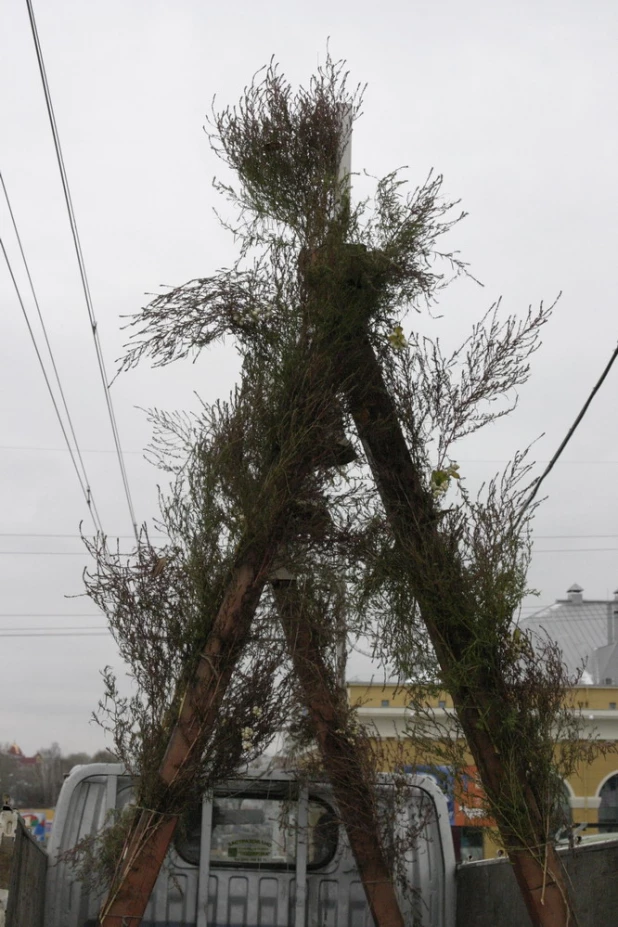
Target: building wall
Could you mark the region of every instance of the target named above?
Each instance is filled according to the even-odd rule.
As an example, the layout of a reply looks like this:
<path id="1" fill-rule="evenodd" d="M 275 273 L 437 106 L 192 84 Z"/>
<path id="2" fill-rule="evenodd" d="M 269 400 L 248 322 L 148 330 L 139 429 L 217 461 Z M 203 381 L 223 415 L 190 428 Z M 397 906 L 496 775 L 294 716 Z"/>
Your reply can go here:
<path id="1" fill-rule="evenodd" d="M 581 686 L 570 691 L 569 702 L 575 710 L 582 712 L 584 723 L 582 735 L 603 742 L 607 748 L 606 754 L 597 756 L 589 763 L 582 763 L 566 783 L 574 824 L 597 825 L 601 789 L 606 781 L 618 773 L 618 686 Z M 350 704 L 356 707 L 359 719 L 382 739 L 385 771 L 403 762 L 413 765 L 433 762 L 430 756 L 421 757 L 405 733 L 412 716 L 408 709 L 409 698 L 404 688 L 389 684 L 360 682 L 347 684 Z M 439 723 L 447 726 L 454 713 L 452 698 L 445 693 L 427 699 L 427 704 Z M 489 834 L 486 839 L 485 856 L 494 856 L 498 849 Z M 464 762 L 472 764 L 472 758 L 468 755 Z"/>

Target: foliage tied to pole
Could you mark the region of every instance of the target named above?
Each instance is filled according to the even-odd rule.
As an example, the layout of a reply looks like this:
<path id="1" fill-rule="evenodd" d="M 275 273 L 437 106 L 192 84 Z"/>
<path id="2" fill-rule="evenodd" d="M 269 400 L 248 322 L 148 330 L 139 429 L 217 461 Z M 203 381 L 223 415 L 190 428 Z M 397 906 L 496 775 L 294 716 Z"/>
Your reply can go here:
<path id="1" fill-rule="evenodd" d="M 571 681 L 554 644 L 535 641 L 515 627 L 515 616 L 526 593 L 533 507 L 524 510 L 530 472 L 526 453 L 517 453 L 505 471 L 473 495 L 455 458 L 460 441 L 513 411 L 553 305 L 529 310 L 522 319 L 505 314 L 498 300 L 453 353 L 414 330 L 412 313 L 431 309 L 444 285 L 468 270 L 457 254 L 440 248 L 441 240 L 464 215 L 442 195 L 442 177 L 432 175 L 412 192 L 398 171 L 376 182 L 373 196 L 355 204 L 339 165 L 362 102 L 362 88 L 349 89 L 344 65 L 328 59 L 306 88 L 294 91 L 274 64 L 254 77 L 237 106 L 213 111 L 208 128 L 211 146 L 237 177 L 237 184 L 215 183 L 236 215 L 225 223 L 240 244 L 237 264 L 159 295 L 128 323 L 130 338 L 122 370 L 149 359 L 156 367 L 195 355 L 218 339 L 232 339 L 242 359 L 240 383 L 228 401 L 206 406 L 196 418 L 154 411 L 155 459 L 174 478 L 170 494 L 161 498 L 161 526 L 170 536 L 166 549 L 155 551 L 144 532 L 139 548 L 129 560 L 110 552 L 102 538 L 89 544 L 97 566 L 86 578 L 87 591 L 104 611 L 136 683 L 136 695 L 123 700 L 110 673 L 106 674 L 106 701 L 120 757 L 141 774 L 138 803 L 148 808 L 163 800 L 172 813 L 262 750 L 277 729 L 308 730 L 303 703 L 268 579 L 277 563 L 298 577 L 297 592 L 318 658 L 326 667 L 323 681 L 352 752 L 370 749 L 341 703 L 340 641 L 367 638 L 374 656 L 397 671 L 415 710 L 409 743 L 450 765 L 461 764 L 464 734 L 482 770 L 494 769 L 493 783 L 483 776 L 488 803 L 513 862 L 525 856 L 548 873 L 552 823 L 561 791 L 561 776 L 589 757 L 596 745 L 581 739 L 578 717 L 565 700 Z M 221 706 L 218 725 L 204 739 L 198 757 L 170 797 L 156 776 L 168 737 L 237 560 L 259 538 L 269 552 L 261 579 L 264 589 L 236 677 Z M 461 726 L 438 732 L 427 697 L 444 690 L 452 694 Z M 371 447 L 371 431 L 403 448 L 397 459 L 379 462 Z M 363 766 L 356 786 L 375 791 L 376 761 Z M 484 705 L 500 706 L 498 720 Z M 355 448 L 356 464 L 344 451 Z"/>

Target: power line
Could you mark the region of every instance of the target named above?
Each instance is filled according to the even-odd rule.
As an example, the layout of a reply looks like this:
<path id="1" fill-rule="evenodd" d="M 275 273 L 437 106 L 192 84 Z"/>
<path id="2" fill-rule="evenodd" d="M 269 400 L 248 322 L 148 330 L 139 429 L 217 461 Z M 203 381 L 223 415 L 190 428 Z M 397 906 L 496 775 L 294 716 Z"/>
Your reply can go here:
<path id="1" fill-rule="evenodd" d="M 532 535 L 533 540 L 540 539 L 584 539 L 603 538 L 607 539 L 612 538 L 618 538 L 618 534 L 584 534 L 580 535 L 574 534 L 570 534 L 566 535 Z"/>
<path id="2" fill-rule="evenodd" d="M 61 613 L 0 613 L 0 618 L 58 618 L 58 617 L 70 620 L 78 618 L 102 618 L 101 614 L 91 613 L 78 613 L 68 614 L 65 612 Z"/>
<path id="3" fill-rule="evenodd" d="M 15 633 L 9 633 L 5 634 L 0 632 L 0 638 L 33 638 L 42 637 L 51 638 L 55 637 L 59 638 L 64 637 L 88 637 L 92 638 L 96 637 L 109 636 L 109 632 L 96 632 L 90 633 L 86 631 L 78 631 L 74 632 L 68 632 L 50 633 L 46 632 L 36 633 L 25 633 L 21 632 Z"/>
<path id="4" fill-rule="evenodd" d="M 32 4 L 31 0 L 26 0 L 33 38 L 53 139 L 74 244 L 93 338 L 99 371 L 101 376 L 112 433 L 120 468 L 123 485 L 136 540 L 139 544 L 139 535 L 121 444 L 99 337 L 97 321 L 95 315 L 74 211 L 55 116 Z"/>
<path id="5" fill-rule="evenodd" d="M 618 551 L 618 547 L 600 547 L 598 548 L 568 548 L 546 549 L 534 550 L 534 554 L 549 553 L 566 553 L 583 552 L 587 553 L 594 552 L 601 552 Z"/>
<path id="6" fill-rule="evenodd" d="M 0 246 L 29 332 L 40 367 L 64 438 L 83 494 L 97 532 L 104 533 L 95 507 L 94 506 L 90 486 L 85 483 L 77 463 L 52 387 L 25 306 L 8 254 L 1 236 L 0 237 Z"/>
<path id="7" fill-rule="evenodd" d="M 89 556 L 88 551 L 29 551 L 25 550 L 9 551 L 5 550 L 0 552 L 0 556 Z M 607 552 L 618 551 L 618 547 L 609 547 L 583 548 L 566 548 L 544 549 L 534 550 L 534 554 L 557 553 L 577 553 Z M 114 555 L 125 557 L 129 557 L 133 555 L 132 551 L 120 552 L 113 551 Z"/>
<path id="8" fill-rule="evenodd" d="M 66 452 L 66 448 L 60 447 L 49 447 L 26 445 L 6 445 L 0 444 L 0 450 L 55 452 Z M 567 458 L 561 462 L 565 465 L 579 465 L 583 466 L 592 465 L 604 466 L 610 464 L 618 465 L 618 459 L 573 460 Z M 501 459 L 478 459 L 458 458 L 458 463 L 483 463 L 498 464 L 511 463 L 512 459 L 507 458 Z M 101 454 L 117 454 L 116 449 L 96 448 L 82 448 L 82 453 Z M 144 455 L 144 450 L 128 450 L 123 448 L 123 455 Z M 539 459 L 534 462 L 538 464 L 548 463 L 549 459 Z"/>
<path id="9" fill-rule="evenodd" d="M 109 628 L 103 627 L 89 628 L 83 629 L 81 625 L 76 628 L 71 627 L 53 628 L 43 628 L 39 627 L 31 628 L 0 628 L 0 638 L 3 634 L 7 634 L 10 632 L 19 631 L 21 633 L 25 631 L 43 631 L 47 634 L 54 634 L 58 631 L 80 631 L 87 630 L 88 632 L 93 631 L 109 631 Z"/>
<path id="10" fill-rule="evenodd" d="M 0 445 L 0 450 L 29 451 L 52 452 L 66 452 L 67 449 L 62 447 L 46 447 L 26 445 Z M 116 454 L 116 449 L 82 449 L 82 453 L 101 454 Z M 134 454 L 143 455 L 144 451 L 136 450 L 123 450 L 123 455 Z"/>
<path id="11" fill-rule="evenodd" d="M 12 551 L 0 551 L 0 556 L 79 556 L 90 557 L 88 551 L 26 551 L 22 550 Z M 132 552 L 115 552 L 115 550 L 112 555 L 126 557 L 132 556 Z"/>
<path id="12" fill-rule="evenodd" d="M 536 496 L 544 480 L 549 474 L 573 435 L 595 396 L 609 373 L 618 354 L 618 345 L 614 350 L 606 366 L 583 406 L 560 445 L 558 449 L 541 475 L 535 482 L 534 487 L 522 506 L 518 520 L 518 524 Z"/>
<path id="13" fill-rule="evenodd" d="M 82 471 L 85 487 L 81 485 L 86 497 L 86 501 L 93 514 L 93 520 L 98 531 L 103 532 L 102 525 L 93 495 L 90 483 L 82 456 L 56 363 L 29 267 L 5 182 L 0 170 L 0 180 L 22 260 L 41 327 L 58 388 L 77 455 Z M 18 293 L 30 334 L 36 349 L 41 364 L 43 363 L 34 338 L 34 334 L 26 315 L 24 305 L 19 293 Z M 71 453 L 72 458 L 75 464 L 70 444 L 67 439 L 67 448 Z M 15 278 L 10 267 L 9 268 L 14 285 L 16 285 Z M 6 252 L 3 245 L 3 251 L 8 264 Z M 62 430 L 66 439 L 66 431 Z"/>
<path id="14" fill-rule="evenodd" d="M 38 538 L 57 539 L 79 539 L 82 537 L 80 534 L 72 533 L 63 534 L 59 533 L 37 533 L 15 532 L 0 532 L 0 537 Z M 122 539 L 133 539 L 135 535 L 120 535 L 112 534 L 107 537 Z M 149 538 L 166 538 L 168 535 L 160 534 L 149 534 Z"/>
<path id="15" fill-rule="evenodd" d="M 51 533 L 29 532 L 0 532 L 0 537 L 40 538 L 59 539 L 80 539 L 81 535 L 74 533 Z M 609 539 L 618 538 L 618 533 L 612 534 L 566 534 L 544 535 L 533 535 L 531 540 L 562 539 Z M 135 535 L 113 534 L 107 536 L 122 539 L 132 539 Z M 149 538 L 167 538 L 167 535 L 159 533 L 150 533 Z"/>

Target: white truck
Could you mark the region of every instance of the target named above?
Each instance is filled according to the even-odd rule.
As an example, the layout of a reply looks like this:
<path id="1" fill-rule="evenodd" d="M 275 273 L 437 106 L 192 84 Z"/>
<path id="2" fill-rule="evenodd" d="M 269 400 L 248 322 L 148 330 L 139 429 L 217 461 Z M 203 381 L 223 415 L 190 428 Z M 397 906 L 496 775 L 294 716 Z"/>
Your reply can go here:
<path id="1" fill-rule="evenodd" d="M 224 784 L 185 815 L 158 879 L 142 923 L 144 927 L 344 927 L 372 927 L 373 923 L 345 833 L 338 820 L 328 784 L 301 784 L 289 774 L 269 771 Z M 109 809 L 122 809 L 133 799 L 132 781 L 120 764 L 96 764 L 74 768 L 64 783 L 58 802 L 48 852 L 44 927 L 95 927 L 101 898 L 88 894 L 62 855 L 81 839 L 102 829 Z M 409 832 L 413 827 L 418 836 L 405 853 L 404 864 L 407 884 L 415 890 L 402 900 L 409 927 L 455 927 L 455 863 L 446 800 L 431 777 L 409 776 L 409 796 L 395 826 Z M 385 775 L 380 788 L 393 788 Z"/>

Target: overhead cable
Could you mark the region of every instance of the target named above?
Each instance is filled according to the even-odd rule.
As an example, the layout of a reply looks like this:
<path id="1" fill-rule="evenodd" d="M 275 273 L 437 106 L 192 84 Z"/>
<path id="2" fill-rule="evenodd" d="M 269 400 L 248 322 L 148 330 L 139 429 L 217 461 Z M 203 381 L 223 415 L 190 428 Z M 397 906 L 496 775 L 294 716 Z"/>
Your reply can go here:
<path id="1" fill-rule="evenodd" d="M 37 632 L 29 633 L 20 632 L 14 633 L 9 633 L 5 634 L 0 632 L 0 638 L 28 638 L 44 637 L 48 638 L 59 637 L 93 637 L 109 636 L 109 632 L 94 632 L 90 633 L 86 631 L 66 632 L 60 632 L 50 633 L 44 631 L 40 633 Z"/>
<path id="2" fill-rule="evenodd" d="M 0 550 L 0 556 L 10 556 L 14 555 L 19 556 L 88 556 L 87 551 L 56 551 Z M 565 548 L 535 549 L 533 554 L 560 553 L 562 554 L 571 553 L 613 552 L 618 551 L 618 547 L 611 547 L 583 548 Z M 113 551 L 115 556 L 128 557 L 134 556 L 131 551 L 121 552 Z"/>
<path id="3" fill-rule="evenodd" d="M 16 632 L 22 633 L 25 632 L 42 632 L 52 634 L 57 632 L 78 631 L 90 631 L 95 632 L 109 630 L 103 626 L 96 626 L 93 628 L 84 628 L 83 626 L 73 627 L 75 626 L 43 627 L 38 626 L 28 627 L 18 627 L 0 628 L 0 635 Z"/>
<path id="4" fill-rule="evenodd" d="M 0 614 L 0 618 L 64 618 L 68 620 L 71 620 L 79 618 L 102 618 L 101 614 L 91 613 L 77 613 L 67 614 L 66 612 L 58 613 L 14 613 L 4 612 Z"/>
<path id="5" fill-rule="evenodd" d="M 80 539 L 82 535 L 74 533 L 43 533 L 21 532 L 0 532 L 0 537 L 38 538 L 65 539 Z M 112 534 L 111 537 L 122 539 L 133 538 L 134 534 L 128 535 L 120 535 Z M 165 538 L 167 535 L 157 533 L 153 535 L 149 533 L 148 538 Z M 611 537 L 618 537 L 618 535 L 612 535 Z"/>
<path id="6" fill-rule="evenodd" d="M 618 355 L 618 345 L 617 345 L 599 379 L 595 385 L 583 406 L 559 447 L 540 477 L 535 481 L 531 492 L 522 505 L 517 523 L 520 523 L 525 513 L 535 498 L 544 480 L 549 474 L 563 452 L 584 416 L 598 391 L 609 373 Z"/>
<path id="7" fill-rule="evenodd" d="M 103 530 L 101 524 L 92 495 L 91 489 L 86 477 L 85 470 L 83 477 L 78 465 L 54 392 L 27 313 L 22 295 L 11 265 L 10 260 L 3 241 L 0 234 L 0 246 L 29 332 L 57 418 L 65 441 L 83 494 L 97 532 L 103 534 Z"/>
<path id="8" fill-rule="evenodd" d="M 74 533 L 51 533 L 29 532 L 0 532 L 0 537 L 39 538 L 68 539 L 80 539 L 81 535 Z M 611 534 L 565 534 L 545 535 L 535 534 L 531 537 L 534 542 L 541 539 L 618 539 L 618 533 Z M 167 538 L 169 535 L 158 533 L 149 533 L 148 538 Z M 134 538 L 133 534 L 129 535 L 113 534 L 109 536 L 120 539 L 125 539 Z"/>
<path id="9" fill-rule="evenodd" d="M 0 445 L 0 450 L 30 451 L 49 452 L 65 452 L 67 448 L 61 447 L 46 447 L 27 445 Z M 90 449 L 84 448 L 81 453 L 116 454 L 116 449 Z M 143 456 L 144 452 L 139 450 L 123 450 L 123 456 L 130 454 L 134 455 L 138 454 Z"/>
<path id="10" fill-rule="evenodd" d="M 139 534 L 121 445 L 120 437 L 109 387 L 93 304 L 90 291 L 66 170 L 48 82 L 32 4 L 31 0 L 26 0 L 32 33 L 53 139 L 76 255 L 95 348 L 96 357 L 103 386 L 110 423 L 124 489 L 136 541 L 139 543 Z"/>
<path id="11" fill-rule="evenodd" d="M 0 556 L 77 556 L 88 557 L 89 553 L 85 550 L 81 551 L 30 551 L 20 550 L 12 551 L 2 550 L 0 552 Z M 119 552 L 113 551 L 114 556 L 128 557 L 132 556 L 132 552 Z"/>
<path id="12" fill-rule="evenodd" d="M 52 367 L 71 435 L 83 478 L 80 482 L 97 531 L 103 533 L 102 525 L 93 495 L 90 482 L 82 456 L 56 363 L 27 260 L 7 189 L 1 170 L 0 181 L 15 234 L 20 253 L 39 320 Z M 6 251 L 3 245 L 3 251 L 28 327 L 29 332 L 51 393 L 51 389 L 40 353 L 37 346 L 35 337 L 26 312 Z M 74 464 L 77 471 L 77 465 L 73 456 L 73 452 L 61 419 L 59 420 Z M 52 393 L 52 399 L 58 415 L 59 411 Z"/>

